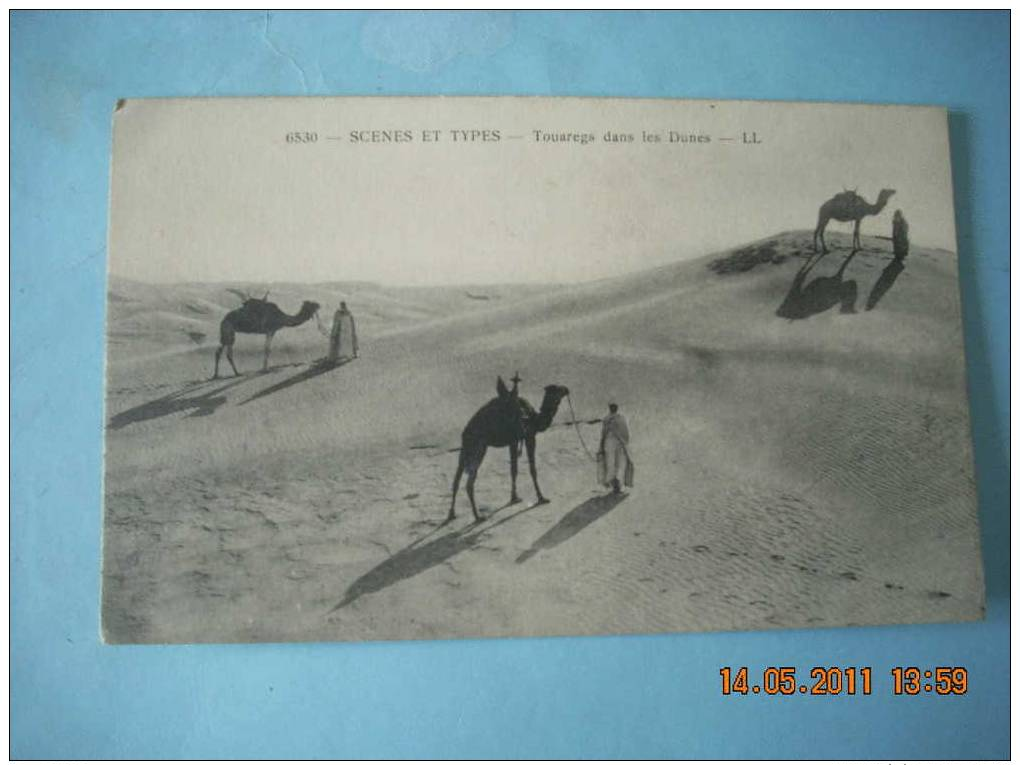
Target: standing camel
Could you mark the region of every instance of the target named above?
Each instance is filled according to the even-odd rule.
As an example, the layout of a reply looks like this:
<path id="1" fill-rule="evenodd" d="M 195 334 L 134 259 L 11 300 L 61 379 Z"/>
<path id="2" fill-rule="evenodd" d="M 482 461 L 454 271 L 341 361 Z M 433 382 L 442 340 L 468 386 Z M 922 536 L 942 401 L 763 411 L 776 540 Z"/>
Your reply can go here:
<path id="1" fill-rule="evenodd" d="M 236 333 L 260 334 L 265 336 L 265 345 L 263 371 L 267 371 L 271 342 L 274 335 L 280 328 L 299 326 L 314 316 L 320 307 L 318 303 L 310 301 L 304 301 L 298 313 L 292 316 L 284 313 L 276 304 L 264 299 L 247 298 L 242 306 L 228 313 L 220 324 L 220 345 L 215 354 L 214 379 L 219 377 L 218 370 L 221 354 L 226 348 L 226 357 L 236 377 L 239 373 L 234 363 L 232 351 Z"/>
<path id="2" fill-rule="evenodd" d="M 521 501 L 516 490 L 519 444 L 524 441 L 531 475 L 540 505 L 548 502 L 539 488 L 535 461 L 536 435 L 549 429 L 562 399 L 569 394 L 568 388 L 560 385 L 545 386 L 543 400 L 538 411 L 525 399 L 518 396 L 516 377 L 513 390 L 508 390 L 501 377 L 497 383 L 498 396 L 482 406 L 469 421 L 462 433 L 462 445 L 453 486 L 453 495 L 447 521 L 455 518 L 455 505 L 459 484 L 464 471 L 468 474 L 466 489 L 476 521 L 482 520 L 477 508 L 474 495 L 474 483 L 488 447 L 508 447 L 511 461 L 511 505 Z"/>
<path id="3" fill-rule="evenodd" d="M 854 191 L 845 191 L 836 195 L 821 205 L 819 209 L 818 220 L 813 239 L 813 248 L 816 253 L 818 243 L 820 239 L 823 255 L 828 252 L 824 239 L 824 231 L 830 219 L 845 222 L 854 221 L 852 252 L 860 251 L 860 225 L 863 217 L 879 214 L 885 207 L 889 198 L 896 192 L 891 189 L 882 189 L 879 193 L 877 201 L 871 205 Z"/>

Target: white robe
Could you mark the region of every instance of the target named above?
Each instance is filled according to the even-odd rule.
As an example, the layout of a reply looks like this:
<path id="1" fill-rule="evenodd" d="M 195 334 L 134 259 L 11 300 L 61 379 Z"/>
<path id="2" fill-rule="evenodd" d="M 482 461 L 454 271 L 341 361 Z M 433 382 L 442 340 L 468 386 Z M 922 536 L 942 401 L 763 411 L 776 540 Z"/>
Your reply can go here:
<path id="1" fill-rule="evenodd" d="M 343 357 L 350 357 L 357 354 L 357 341 L 353 318 L 349 312 L 342 312 L 338 310 L 335 314 L 330 339 L 329 360 L 335 361 Z"/>
<path id="2" fill-rule="evenodd" d="M 618 412 L 606 417 L 603 421 L 603 458 L 604 462 L 603 483 L 606 487 L 611 485 L 613 479 L 619 479 L 621 470 L 626 480 L 628 473 L 627 468 L 631 462 L 628 449 L 629 439 L 629 431 L 626 420 L 622 414 Z"/>

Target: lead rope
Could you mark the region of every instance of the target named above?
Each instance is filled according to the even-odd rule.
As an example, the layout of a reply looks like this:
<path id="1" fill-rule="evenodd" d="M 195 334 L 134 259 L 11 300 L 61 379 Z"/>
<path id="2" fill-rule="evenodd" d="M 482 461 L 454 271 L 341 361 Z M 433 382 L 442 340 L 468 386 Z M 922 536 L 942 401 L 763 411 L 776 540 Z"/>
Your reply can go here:
<path id="1" fill-rule="evenodd" d="M 325 337 L 329 337 L 330 335 L 329 331 L 327 331 L 323 324 L 320 314 L 317 310 L 315 315 L 318 328 L 321 334 Z"/>
<path id="2" fill-rule="evenodd" d="M 587 455 L 594 463 L 598 461 L 587 446 L 580 431 L 579 425 L 572 403 L 570 395 L 568 393 L 567 398 L 573 424 L 579 440 L 583 448 Z"/>

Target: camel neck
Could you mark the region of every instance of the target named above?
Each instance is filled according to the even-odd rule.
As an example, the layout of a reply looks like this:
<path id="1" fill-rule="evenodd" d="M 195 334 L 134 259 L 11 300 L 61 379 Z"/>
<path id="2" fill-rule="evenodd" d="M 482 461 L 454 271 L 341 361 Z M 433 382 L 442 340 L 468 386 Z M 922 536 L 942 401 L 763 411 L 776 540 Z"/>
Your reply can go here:
<path id="1" fill-rule="evenodd" d="M 287 326 L 297 326 L 302 324 L 310 318 L 312 314 L 301 310 L 295 316 L 284 314 L 284 321 Z"/>
<path id="2" fill-rule="evenodd" d="M 536 431 L 542 432 L 548 429 L 558 409 L 559 401 L 552 396 L 548 396 L 543 400 L 536 422 Z"/>

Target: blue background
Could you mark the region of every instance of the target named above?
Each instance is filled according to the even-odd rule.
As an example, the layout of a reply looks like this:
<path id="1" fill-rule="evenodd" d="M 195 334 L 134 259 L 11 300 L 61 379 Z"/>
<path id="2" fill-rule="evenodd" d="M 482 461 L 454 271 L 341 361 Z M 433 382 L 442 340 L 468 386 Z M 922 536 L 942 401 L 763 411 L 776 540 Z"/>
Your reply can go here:
<path id="1" fill-rule="evenodd" d="M 1009 15 L 910 13 L 468 14 L 13 13 L 11 24 L 11 226 L 12 266 L 11 752 L 13 757 L 537 757 L 1004 758 L 1009 756 L 1008 278 L 1009 266 Z M 353 644 L 107 647 L 99 639 L 105 249 L 111 113 L 119 96 L 387 94 L 516 94 L 830 100 L 943 104 L 950 108 L 961 278 L 988 596 L 985 623 L 724 634 Z M 719 666 L 820 665 L 874 666 L 876 690 L 871 697 L 803 698 L 721 697 Z M 972 688 L 966 697 L 892 697 L 887 668 L 900 665 L 966 665 Z"/>

